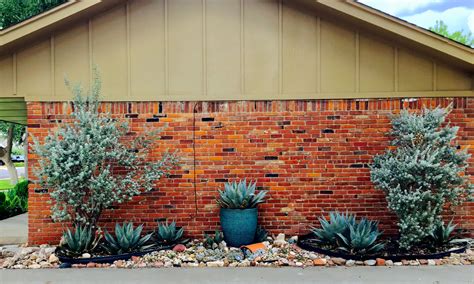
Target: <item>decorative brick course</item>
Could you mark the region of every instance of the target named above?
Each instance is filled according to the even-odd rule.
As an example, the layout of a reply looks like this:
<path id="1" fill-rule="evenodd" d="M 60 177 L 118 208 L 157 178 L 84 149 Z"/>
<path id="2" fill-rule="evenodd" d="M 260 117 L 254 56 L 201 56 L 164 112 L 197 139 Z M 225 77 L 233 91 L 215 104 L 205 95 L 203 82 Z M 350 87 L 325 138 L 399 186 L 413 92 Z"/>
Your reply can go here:
<path id="1" fill-rule="evenodd" d="M 258 189 L 269 190 L 268 201 L 260 206 L 259 222 L 272 233 L 304 234 L 321 214 L 333 210 L 349 211 L 380 220 L 382 229 L 388 233 L 396 233 L 395 217 L 387 211 L 383 192 L 374 189 L 370 181 L 369 168 L 373 155 L 384 152 L 388 145 L 387 132 L 390 128 L 390 114 L 404 108 L 418 109 L 424 106 L 446 105 L 453 103 L 454 109 L 450 117 L 452 124 L 460 127 L 459 142 L 463 148 L 474 144 L 474 98 L 438 98 L 407 101 L 396 99 L 280 101 L 196 102 L 124 102 L 102 103 L 101 110 L 112 113 L 117 119 L 127 119 L 131 125 L 130 137 L 152 128 L 163 128 L 162 137 L 149 159 L 159 158 L 163 150 L 176 150 L 181 158 L 182 167 L 157 184 L 157 191 L 141 195 L 130 202 L 105 212 L 102 219 L 102 225 L 111 226 L 117 221 L 130 220 L 137 224 L 144 223 L 148 229 L 152 229 L 158 220 L 176 220 L 179 226 L 185 226 L 188 236 L 199 236 L 219 227 L 219 210 L 215 202 L 218 188 L 222 188 L 223 182 L 243 178 L 257 180 Z M 48 192 L 34 184 L 30 188 L 29 211 L 29 243 L 58 243 L 63 225 L 51 222 Z M 59 123 L 67 121 L 72 106 L 67 103 L 28 102 L 29 142 L 32 135 L 41 139 Z M 474 203 L 467 203 L 457 209 L 455 221 L 472 235 L 474 231 Z M 29 150 L 28 175 L 34 180 L 33 167 L 37 165 L 37 157 Z M 467 173 L 474 175 L 473 158 Z"/>

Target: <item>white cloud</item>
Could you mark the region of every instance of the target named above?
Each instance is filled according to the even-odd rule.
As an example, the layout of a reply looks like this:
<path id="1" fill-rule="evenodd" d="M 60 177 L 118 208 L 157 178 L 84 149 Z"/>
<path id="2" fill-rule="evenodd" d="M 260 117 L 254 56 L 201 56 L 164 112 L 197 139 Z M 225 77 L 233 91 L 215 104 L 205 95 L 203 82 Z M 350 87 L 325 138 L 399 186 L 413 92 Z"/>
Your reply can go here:
<path id="1" fill-rule="evenodd" d="M 462 30 L 467 31 L 469 30 L 474 31 L 474 9 L 470 9 L 463 7 L 455 7 L 441 12 L 430 10 L 426 11 L 422 13 L 416 14 L 410 16 L 402 17 L 406 21 L 410 22 L 422 27 L 427 28 L 434 26 L 437 20 L 442 20 L 448 27 L 449 31 L 455 31 Z"/>
<path id="2" fill-rule="evenodd" d="M 474 11 L 472 12 L 471 13 L 468 18 L 468 25 L 471 32 L 474 33 Z"/>
<path id="3" fill-rule="evenodd" d="M 428 6 L 434 4 L 443 2 L 445 0 L 358 0 L 362 3 L 383 11 L 392 15 L 398 15 L 404 13 L 409 13 Z"/>

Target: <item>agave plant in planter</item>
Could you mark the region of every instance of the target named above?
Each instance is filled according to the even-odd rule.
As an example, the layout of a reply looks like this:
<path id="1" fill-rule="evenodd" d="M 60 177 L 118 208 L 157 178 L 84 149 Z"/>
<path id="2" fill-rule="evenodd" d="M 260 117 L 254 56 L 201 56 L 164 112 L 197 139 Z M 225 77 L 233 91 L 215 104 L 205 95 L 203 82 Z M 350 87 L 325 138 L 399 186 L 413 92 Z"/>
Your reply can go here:
<path id="1" fill-rule="evenodd" d="M 106 231 L 104 235 L 107 242 L 104 247 L 111 255 L 120 254 L 145 250 L 154 246 L 155 245 L 145 245 L 148 241 L 151 238 L 152 234 L 144 235 L 146 236 L 141 237 L 141 233 L 144 225 L 141 225 L 134 229 L 133 223 L 128 223 L 124 222 L 122 226 L 116 222 L 115 231 L 115 237 Z"/>
<path id="2" fill-rule="evenodd" d="M 256 195 L 256 182 L 249 182 L 248 185 L 245 179 L 238 182 L 226 183 L 225 182 L 224 191 L 219 190 L 219 197 L 216 202 L 221 206 L 220 213 L 220 221 L 226 243 L 231 246 L 238 247 L 252 243 L 254 239 L 257 227 L 257 222 L 258 212 L 257 208 L 258 204 L 263 203 L 266 195 L 267 191 L 261 191 Z"/>

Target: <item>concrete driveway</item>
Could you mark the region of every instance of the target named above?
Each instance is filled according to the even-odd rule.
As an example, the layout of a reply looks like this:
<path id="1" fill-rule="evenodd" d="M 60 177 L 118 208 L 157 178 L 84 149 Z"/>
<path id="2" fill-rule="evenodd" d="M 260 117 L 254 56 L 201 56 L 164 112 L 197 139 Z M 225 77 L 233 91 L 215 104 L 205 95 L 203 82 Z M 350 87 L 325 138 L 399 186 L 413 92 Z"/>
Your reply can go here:
<path id="1" fill-rule="evenodd" d="M 116 284 L 123 283 L 178 283 L 182 284 L 193 283 L 255 283 L 264 284 L 289 283 L 293 284 L 302 283 L 336 283 L 340 284 L 349 283 L 414 283 L 418 284 L 429 283 L 474 283 L 474 266 L 440 266 L 436 267 L 423 266 L 419 267 L 357 267 L 347 268 L 343 267 L 323 268 L 312 267 L 307 269 L 295 268 L 181 268 L 159 269 L 67 269 L 55 270 L 51 269 L 37 270 L 0 270 L 0 283 L 46 283 L 50 284 L 61 283 L 112 283 Z"/>
<path id="2" fill-rule="evenodd" d="M 24 213 L 4 220 L 0 220 L 0 245 L 15 244 L 21 244 L 27 242 L 28 230 L 28 213 Z"/>

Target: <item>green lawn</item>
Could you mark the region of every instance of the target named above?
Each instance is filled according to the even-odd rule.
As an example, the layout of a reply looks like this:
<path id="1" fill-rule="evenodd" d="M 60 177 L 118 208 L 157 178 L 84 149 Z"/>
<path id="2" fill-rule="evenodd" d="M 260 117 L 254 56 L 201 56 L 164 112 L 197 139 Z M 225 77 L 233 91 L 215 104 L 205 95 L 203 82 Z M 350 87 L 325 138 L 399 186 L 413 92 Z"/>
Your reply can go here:
<path id="1" fill-rule="evenodd" d="M 0 191 L 5 190 L 6 190 L 10 189 L 14 187 L 14 185 L 10 184 L 10 179 L 0 179 Z M 21 178 L 20 181 L 22 180 Z"/>

